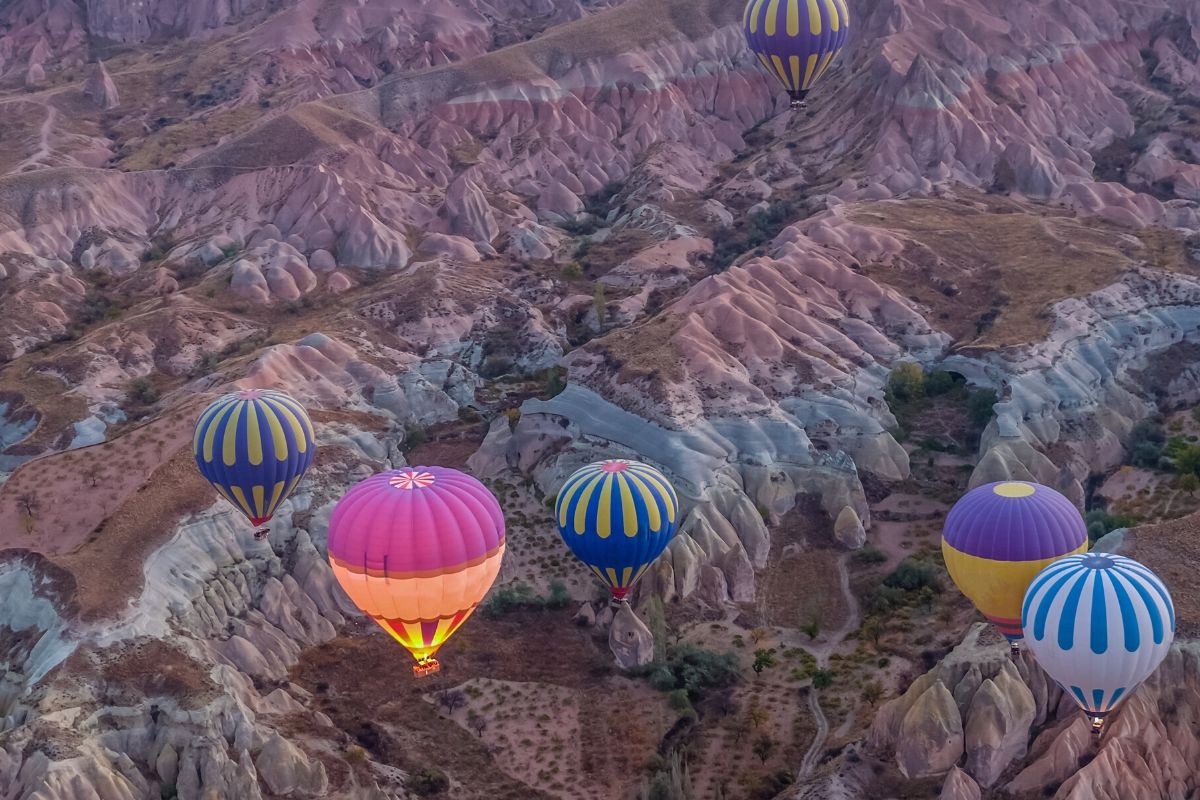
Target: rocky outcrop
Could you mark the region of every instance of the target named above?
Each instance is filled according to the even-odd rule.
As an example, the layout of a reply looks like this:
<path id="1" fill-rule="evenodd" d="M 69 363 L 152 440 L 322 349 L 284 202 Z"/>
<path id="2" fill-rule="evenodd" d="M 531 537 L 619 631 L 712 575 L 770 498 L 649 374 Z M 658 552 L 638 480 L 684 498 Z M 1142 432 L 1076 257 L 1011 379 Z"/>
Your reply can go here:
<path id="1" fill-rule="evenodd" d="M 650 663 L 654 656 L 654 639 L 649 629 L 635 614 L 629 604 L 622 603 L 613 618 L 609 632 L 609 646 L 619 667 L 623 669 L 633 669 Z"/>
<path id="2" fill-rule="evenodd" d="M 276 732 L 260 750 L 255 762 L 257 773 L 263 784 L 271 793 L 285 797 L 323 797 L 328 789 L 328 782 L 324 766 L 319 763 L 311 763 L 304 753 Z"/>
<path id="3" fill-rule="evenodd" d="M 84 92 L 96 105 L 105 110 L 112 110 L 120 104 L 120 100 L 116 85 L 105 67 L 102 61 L 97 61 L 95 66 L 84 85 Z"/>
<path id="4" fill-rule="evenodd" d="M 996 677 L 983 680 L 974 694 L 964 720 L 964 742 L 967 755 L 966 770 L 984 788 L 992 786 L 1013 761 L 1025 755 L 1029 730 L 1035 716 L 1036 709 L 1032 694 L 1022 681 L 1015 667 L 1005 663 Z"/>
<path id="5" fill-rule="evenodd" d="M 834 525 L 834 537 L 842 546 L 852 550 L 861 549 L 866 542 L 867 535 L 863 525 L 858 515 L 852 507 L 847 506 L 842 509 L 837 518 Z"/>
<path id="6" fill-rule="evenodd" d="M 901 771 L 906 777 L 915 778 L 939 774 L 954 766 L 962 758 L 964 742 L 962 721 L 953 697 L 942 682 L 938 680 L 916 697 L 899 723 L 896 761 Z"/>
<path id="7" fill-rule="evenodd" d="M 981 791 L 979 785 L 968 775 L 957 767 L 953 767 L 947 775 L 941 789 L 940 800 L 981 800 Z"/>

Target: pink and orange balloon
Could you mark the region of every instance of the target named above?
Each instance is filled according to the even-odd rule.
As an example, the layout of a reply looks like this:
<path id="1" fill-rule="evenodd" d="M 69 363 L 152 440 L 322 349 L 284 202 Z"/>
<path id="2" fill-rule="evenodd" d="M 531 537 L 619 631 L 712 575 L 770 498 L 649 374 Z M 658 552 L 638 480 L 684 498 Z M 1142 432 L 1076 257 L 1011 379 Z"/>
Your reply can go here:
<path id="1" fill-rule="evenodd" d="M 336 577 L 350 598 L 414 656 L 416 675 L 427 675 L 440 669 L 435 654 L 475 610 L 497 577 L 505 548 L 505 521 L 498 500 L 475 478 L 452 469 L 437 467 L 411 467 L 375 474 L 351 488 L 335 507 L 329 525 L 328 556 Z"/>

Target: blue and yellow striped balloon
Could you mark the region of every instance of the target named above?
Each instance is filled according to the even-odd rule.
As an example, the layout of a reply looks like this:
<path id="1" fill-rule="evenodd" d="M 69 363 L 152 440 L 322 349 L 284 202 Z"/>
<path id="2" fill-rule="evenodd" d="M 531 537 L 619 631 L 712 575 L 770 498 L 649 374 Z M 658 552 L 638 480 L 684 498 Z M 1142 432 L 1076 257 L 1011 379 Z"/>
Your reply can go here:
<path id="1" fill-rule="evenodd" d="M 1091 718 L 1097 733 L 1105 716 L 1155 671 L 1170 649 L 1175 631 L 1175 611 L 1169 591 L 1156 574 L 1135 560 L 1115 554 L 1093 552 L 1059 559 L 1042 570 L 1028 587 L 1022 610 L 1022 622 L 1026 643 L 1042 668 L 1063 687 Z"/>
<path id="2" fill-rule="evenodd" d="M 679 527 L 680 511 L 677 494 L 664 475 L 648 465 L 627 460 L 609 460 L 586 465 L 570 476 L 557 496 L 555 515 L 560 533 L 569 549 L 609 587 L 615 600 L 624 600 L 632 586 L 663 551 Z"/>
<path id="3" fill-rule="evenodd" d="M 793 107 L 801 107 L 810 89 L 825 73 L 832 62 L 844 47 L 848 38 L 850 22 L 846 0 L 749 0 L 745 9 L 743 24 L 747 44 L 763 66 L 789 92 Z"/>
<path id="4" fill-rule="evenodd" d="M 194 434 L 194 453 L 200 472 L 222 496 L 257 526 L 265 524 L 295 488 L 314 459 L 316 446 L 313 427 L 307 413 L 299 403 L 284 393 L 272 390 L 246 390 L 225 395 L 212 403 L 200 416 Z"/>

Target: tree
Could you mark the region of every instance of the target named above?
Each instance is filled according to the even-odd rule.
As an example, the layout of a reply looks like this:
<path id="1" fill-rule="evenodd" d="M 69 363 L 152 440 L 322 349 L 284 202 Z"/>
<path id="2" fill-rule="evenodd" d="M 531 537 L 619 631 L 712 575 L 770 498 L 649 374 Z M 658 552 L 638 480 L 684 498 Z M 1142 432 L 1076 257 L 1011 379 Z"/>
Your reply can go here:
<path id="1" fill-rule="evenodd" d="M 870 616 L 865 619 L 862 625 L 862 635 L 870 639 L 875 648 L 878 649 L 880 639 L 884 631 L 883 625 L 878 617 L 874 616 Z"/>
<path id="2" fill-rule="evenodd" d="M 602 328 L 607 324 L 607 303 L 606 299 L 605 288 L 603 284 L 597 283 L 594 288 L 593 302 L 598 324 Z"/>
<path id="3" fill-rule="evenodd" d="M 1182 491 L 1191 494 L 1196 492 L 1200 487 L 1200 477 L 1193 473 L 1188 473 L 1179 476 L 1176 480 L 1176 487 Z"/>
<path id="4" fill-rule="evenodd" d="M 765 765 L 766 760 L 772 755 L 776 748 L 776 743 L 768 734 L 763 734 L 754 742 L 753 749 L 754 754 L 760 758 L 760 762 Z"/>
<path id="5" fill-rule="evenodd" d="M 932 610 L 935 598 L 935 593 L 933 589 L 929 584 L 921 587 L 918 593 L 919 601 L 923 609 L 927 612 Z"/>
<path id="6" fill-rule="evenodd" d="M 1200 446 L 1193 446 L 1183 447 L 1178 456 L 1173 459 L 1175 466 L 1177 472 L 1181 474 L 1195 474 L 1200 473 Z"/>
<path id="7" fill-rule="evenodd" d="M 892 396 L 901 402 L 909 402 L 919 399 L 924 396 L 924 373 L 922 367 L 914 362 L 902 362 L 893 369 L 888 379 L 888 388 Z"/>
<path id="8" fill-rule="evenodd" d="M 729 730 L 733 734 L 734 744 L 739 744 L 741 740 L 749 731 L 751 726 L 747 715 L 737 717 L 730 723 Z"/>
<path id="9" fill-rule="evenodd" d="M 752 641 L 755 645 L 758 645 L 768 637 L 769 633 L 765 628 L 757 627 L 752 629 L 749 634 Z"/>
<path id="10" fill-rule="evenodd" d="M 756 729 L 761 725 L 766 723 L 769 719 L 769 714 L 760 706 L 754 703 L 747 711 L 745 717 L 746 721 L 752 729 Z"/>
<path id="11" fill-rule="evenodd" d="M 874 706 L 883 695 L 883 689 L 882 685 L 879 681 L 873 680 L 865 683 L 862 689 L 862 697 L 869 705 Z"/>
<path id="12" fill-rule="evenodd" d="M 35 518 L 39 509 L 39 502 L 37 496 L 31 492 L 27 492 L 20 494 L 17 498 L 17 502 L 25 515 L 31 518 Z"/>
<path id="13" fill-rule="evenodd" d="M 85 469 L 83 476 L 85 481 L 89 483 L 92 488 L 94 488 L 98 485 L 99 479 L 99 473 L 97 467 L 94 465 L 88 465 Z"/>
<path id="14" fill-rule="evenodd" d="M 488 725 L 487 719 L 474 711 L 469 711 L 467 718 L 467 723 L 470 728 L 476 732 L 477 736 L 481 738 Z"/>
<path id="15" fill-rule="evenodd" d="M 438 694 L 438 701 L 446 710 L 448 714 L 452 715 L 459 708 L 465 705 L 467 700 L 465 693 L 460 690 L 444 690 Z"/>
<path id="16" fill-rule="evenodd" d="M 810 640 L 814 640 L 820 631 L 820 625 L 818 620 L 814 618 L 808 623 L 801 628 L 808 636 Z"/>
<path id="17" fill-rule="evenodd" d="M 813 688 L 820 689 L 825 689 L 832 685 L 833 679 L 833 674 L 830 670 L 824 669 L 818 669 L 813 673 L 812 682 Z"/>
<path id="18" fill-rule="evenodd" d="M 764 669 L 772 667 L 776 664 L 774 657 L 776 650 L 772 648 L 770 649 L 760 649 L 755 651 L 754 656 L 755 656 L 752 668 L 756 674 L 761 674 Z"/>

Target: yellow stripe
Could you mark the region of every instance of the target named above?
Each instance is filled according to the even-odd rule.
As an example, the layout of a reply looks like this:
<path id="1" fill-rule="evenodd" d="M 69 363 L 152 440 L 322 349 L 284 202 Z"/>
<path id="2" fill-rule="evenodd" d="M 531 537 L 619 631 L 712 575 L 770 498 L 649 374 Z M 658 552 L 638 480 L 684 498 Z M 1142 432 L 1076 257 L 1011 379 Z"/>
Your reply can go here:
<path id="1" fill-rule="evenodd" d="M 590 566 L 590 568 L 602 582 L 607 583 L 607 579 L 603 573 L 598 567 L 594 566 Z"/>
<path id="2" fill-rule="evenodd" d="M 624 532 L 627 537 L 634 537 L 639 533 L 637 519 L 636 505 L 630 483 L 633 477 L 631 473 L 626 473 L 620 483 Z"/>
<path id="3" fill-rule="evenodd" d="M 581 535 L 585 532 L 586 514 L 593 493 L 600 480 L 599 476 L 593 476 L 587 482 L 575 507 L 573 523 L 573 529 L 575 533 Z"/>
<path id="4" fill-rule="evenodd" d="M 838 51 L 834 50 L 826 54 L 813 80 L 814 82 L 820 78 L 825 72 L 827 68 Z"/>
<path id="5" fill-rule="evenodd" d="M 771 59 L 773 63 L 775 73 L 787 88 L 792 88 L 788 80 L 787 73 L 780 56 L 776 55 L 771 55 Z"/>
<path id="6" fill-rule="evenodd" d="M 275 409 L 272 405 L 264 403 L 261 407 L 271 433 L 275 460 L 280 461 L 286 460 L 288 456 L 288 448 L 285 434 L 281 423 Z"/>
<path id="7" fill-rule="evenodd" d="M 283 403 L 276 402 L 272 404 L 287 421 L 290 425 L 297 442 L 298 451 L 303 454 L 307 451 L 307 442 L 304 429 L 296 416 L 288 406 Z"/>
<path id="8" fill-rule="evenodd" d="M 241 488 L 236 486 L 229 487 L 230 488 L 236 500 L 236 504 L 242 509 L 247 516 L 251 517 L 255 517 L 259 516 L 252 511 L 246 498 Z"/>
<path id="9" fill-rule="evenodd" d="M 749 29 L 751 33 L 757 33 L 760 12 L 762 8 L 763 4 L 767 0 L 752 0 L 749 22 Z"/>
<path id="10" fill-rule="evenodd" d="M 260 517 L 266 516 L 263 504 L 265 497 L 265 487 L 261 485 L 256 485 L 252 487 L 252 494 L 254 505 L 256 511 L 255 516 Z"/>
<path id="11" fill-rule="evenodd" d="M 611 503 L 613 488 L 613 473 L 606 473 L 603 479 L 597 514 L 597 533 L 600 538 L 606 539 L 612 534 L 611 517 Z"/>
<path id="12" fill-rule="evenodd" d="M 226 404 L 228 398 L 222 398 L 210 405 L 201 415 L 197 423 L 193 441 L 193 451 L 199 454 L 199 445 L 202 434 L 206 431 L 209 424 L 212 419 Z"/>
<path id="13" fill-rule="evenodd" d="M 799 35 L 800 25 L 800 4 L 801 0 L 788 0 L 787 13 L 787 32 L 788 36 L 794 37 Z"/>
<path id="14" fill-rule="evenodd" d="M 779 0 L 770 0 L 767 10 L 767 15 L 765 25 L 765 35 L 771 37 L 775 35 L 777 30 L 778 8 Z"/>
<path id="15" fill-rule="evenodd" d="M 647 485 L 644 480 L 651 476 L 631 474 L 631 478 L 635 483 L 643 498 L 646 504 L 648 512 L 648 520 L 651 531 L 657 532 L 663 529 L 663 523 L 658 503 L 655 499 L 653 494 Z M 671 503 L 667 500 L 668 505 Z"/>
<path id="16" fill-rule="evenodd" d="M 214 456 L 213 452 L 216 433 L 222 421 L 237 404 L 231 403 L 223 408 L 220 414 L 208 424 L 204 439 L 203 450 L 203 458 L 206 463 L 212 463 Z"/>
<path id="17" fill-rule="evenodd" d="M 649 568 L 650 564 L 645 564 L 640 567 L 637 572 L 634 576 L 632 582 L 631 580 L 631 585 L 637 582 L 645 572 Z"/>
<path id="18" fill-rule="evenodd" d="M 677 509 L 674 492 L 662 475 L 649 469 L 645 469 L 634 472 L 641 478 L 658 489 L 664 500 L 666 507 L 666 515 L 669 522 L 677 521 Z"/>
<path id="19" fill-rule="evenodd" d="M 607 574 L 610 585 L 617 588 L 622 588 L 619 582 L 614 568 L 609 567 L 604 570 Z"/>
<path id="20" fill-rule="evenodd" d="M 575 477 L 569 480 L 560 491 L 559 496 L 556 502 L 558 507 L 558 523 L 560 527 L 566 527 L 568 512 L 571 505 L 572 498 L 578 494 L 585 482 L 584 478 Z"/>
<path id="21" fill-rule="evenodd" d="M 841 19 L 843 27 L 848 27 L 850 23 L 850 17 L 848 9 L 848 6 L 844 0 L 835 0 L 840 10 Z"/>
<path id="22" fill-rule="evenodd" d="M 816 54 L 809 55 L 802 88 L 808 89 L 811 83 L 818 58 Z"/>
<path id="23" fill-rule="evenodd" d="M 263 458 L 262 441 L 259 424 L 258 403 L 252 402 L 247 406 L 247 440 L 249 459 L 250 463 L 256 466 L 262 464 Z"/>
<path id="24" fill-rule="evenodd" d="M 279 502 L 284 489 L 285 483 L 283 480 L 275 483 L 271 498 L 264 515 L 267 516 L 273 516 Z"/>
<path id="25" fill-rule="evenodd" d="M 244 404 L 239 402 L 233 405 L 233 410 L 224 431 L 222 447 L 223 462 L 227 467 L 235 464 L 237 459 L 236 438 L 238 425 Z"/>
<path id="26" fill-rule="evenodd" d="M 811 35 L 819 35 L 822 31 L 822 27 L 820 13 L 817 4 L 817 0 L 808 0 L 810 31 Z"/>
<path id="27" fill-rule="evenodd" d="M 765 54 L 759 53 L 757 55 L 758 59 L 765 69 L 773 72 L 773 68 L 769 60 Z"/>
<path id="28" fill-rule="evenodd" d="M 801 65 L 800 57 L 796 55 L 792 55 L 790 58 L 792 81 L 792 86 L 801 86 L 801 77 L 800 73 Z"/>
<path id="29" fill-rule="evenodd" d="M 834 5 L 833 0 L 825 0 L 826 9 L 830 18 L 830 23 L 832 32 L 838 32 L 840 29 L 840 23 L 838 15 Z"/>
<path id="30" fill-rule="evenodd" d="M 632 567 L 624 567 L 622 575 L 622 583 L 620 584 L 620 588 L 627 588 L 631 583 Z"/>
<path id="31" fill-rule="evenodd" d="M 226 489 L 224 487 L 214 483 L 213 486 L 223 498 L 231 504 L 237 506 L 236 502 Z"/>
<path id="32" fill-rule="evenodd" d="M 304 426 L 310 440 L 315 442 L 315 432 L 307 412 L 301 404 L 289 396 L 281 393 L 274 393 L 273 399 L 291 409 Z"/>

